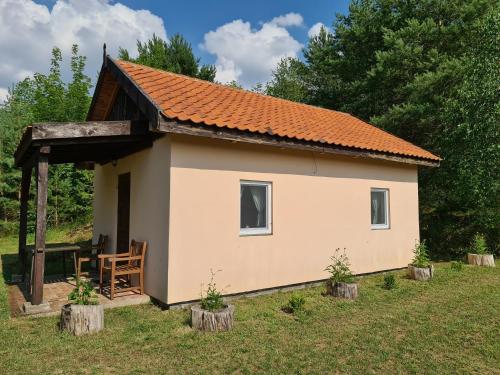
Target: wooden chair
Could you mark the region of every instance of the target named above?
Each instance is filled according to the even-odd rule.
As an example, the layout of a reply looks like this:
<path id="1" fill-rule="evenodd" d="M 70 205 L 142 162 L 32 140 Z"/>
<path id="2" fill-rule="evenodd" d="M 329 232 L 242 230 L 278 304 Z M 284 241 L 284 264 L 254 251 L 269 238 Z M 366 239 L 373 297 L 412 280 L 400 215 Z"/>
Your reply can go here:
<path id="1" fill-rule="evenodd" d="M 140 295 L 144 293 L 144 261 L 148 247 L 146 241 L 142 242 L 138 242 L 132 239 L 128 253 L 109 254 L 103 254 L 99 255 L 100 263 L 100 278 L 99 282 L 100 292 L 102 295 L 103 281 L 103 277 L 104 273 L 110 273 L 110 299 L 114 299 L 116 281 L 125 278 L 128 283 L 128 287 L 120 288 L 118 292 L 133 291 L 139 291 Z M 139 286 L 131 286 L 131 276 L 135 274 L 139 275 Z"/>
<path id="2" fill-rule="evenodd" d="M 91 252 L 89 256 L 83 257 L 78 257 L 77 268 L 76 272 L 77 280 L 79 279 L 81 274 L 82 264 L 87 262 L 96 261 L 97 263 L 97 268 L 99 268 L 99 260 L 98 256 L 104 252 L 108 239 L 107 235 L 100 234 L 97 243 L 91 245 Z M 92 253 L 92 250 L 96 250 L 95 254 Z"/>

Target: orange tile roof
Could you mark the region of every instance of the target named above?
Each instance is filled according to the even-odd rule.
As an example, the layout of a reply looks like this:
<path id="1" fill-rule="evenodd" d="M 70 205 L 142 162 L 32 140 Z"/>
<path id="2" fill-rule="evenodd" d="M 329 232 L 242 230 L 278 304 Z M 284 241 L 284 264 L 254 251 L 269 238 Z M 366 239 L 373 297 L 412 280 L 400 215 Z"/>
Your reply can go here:
<path id="1" fill-rule="evenodd" d="M 303 104 L 237 89 L 124 61 L 116 60 L 118 65 L 141 89 L 160 110 L 166 118 L 225 128 L 268 134 L 297 140 L 317 142 L 326 144 L 435 161 L 439 162 L 440 158 L 425 150 L 350 115 L 345 113 Z"/>

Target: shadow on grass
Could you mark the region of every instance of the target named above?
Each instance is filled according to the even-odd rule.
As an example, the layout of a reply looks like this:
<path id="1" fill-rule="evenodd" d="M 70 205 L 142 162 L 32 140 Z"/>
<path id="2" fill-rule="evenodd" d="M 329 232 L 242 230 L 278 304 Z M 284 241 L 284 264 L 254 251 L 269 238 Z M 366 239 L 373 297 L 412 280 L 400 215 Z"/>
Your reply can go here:
<path id="1" fill-rule="evenodd" d="M 64 273 L 65 267 L 68 274 L 75 273 L 73 254 L 71 253 L 64 255 L 58 252 L 59 253 L 45 253 L 45 276 L 60 275 Z M 18 275 L 23 276 L 22 273 L 23 273 L 21 261 L 17 253 L 1 254 L 2 267 L 1 271 L 3 275 L 6 284 L 13 284 L 12 275 Z M 89 240 L 72 243 L 64 242 L 47 244 L 47 247 L 56 246 L 77 245 L 81 247 L 80 255 L 84 255 L 90 251 L 91 247 L 91 241 Z M 28 251 L 25 278 L 30 278 L 32 258 L 31 254 Z"/>
<path id="2" fill-rule="evenodd" d="M 22 294 L 25 300 L 28 301 L 30 296 L 27 289 L 27 285 L 20 280 L 13 283 L 12 276 L 15 275 L 19 275 L 23 272 L 21 270 L 22 268 L 18 259 L 18 255 L 10 253 L 11 254 L 1 254 L 1 263 L 2 267 L 1 271 L 6 285 L 11 285 L 19 283 L 19 290 Z M 27 274 L 26 278 L 30 276 Z"/>
<path id="3" fill-rule="evenodd" d="M 12 284 L 12 276 L 21 274 L 21 265 L 18 259 L 18 255 L 10 253 L 8 254 L 1 254 L 1 261 L 2 267 L 1 271 L 6 284 Z"/>
<path id="4" fill-rule="evenodd" d="M 189 313 L 185 315 L 182 321 L 182 325 L 191 327 L 192 323 L 191 314 L 191 310 L 189 310 Z"/>

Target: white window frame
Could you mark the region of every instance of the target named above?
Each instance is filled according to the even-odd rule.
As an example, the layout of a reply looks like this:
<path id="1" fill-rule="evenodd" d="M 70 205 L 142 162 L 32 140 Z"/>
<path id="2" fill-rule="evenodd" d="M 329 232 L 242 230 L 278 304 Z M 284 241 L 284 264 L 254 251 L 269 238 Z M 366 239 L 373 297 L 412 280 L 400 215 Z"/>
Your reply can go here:
<path id="1" fill-rule="evenodd" d="M 263 181 L 240 180 L 239 188 L 241 193 L 241 186 L 265 186 L 266 188 L 266 225 L 268 225 L 264 228 L 241 228 L 241 197 L 239 204 L 240 214 L 239 218 L 240 222 L 240 236 L 268 235 L 272 234 L 272 183 Z"/>
<path id="2" fill-rule="evenodd" d="M 390 197 L 388 188 L 371 188 L 370 191 L 370 224 L 371 222 L 372 213 L 371 210 L 371 193 L 374 192 L 383 192 L 385 196 L 385 223 L 383 224 L 371 224 L 371 229 L 375 230 L 386 229 L 390 229 L 390 210 L 389 197 Z"/>

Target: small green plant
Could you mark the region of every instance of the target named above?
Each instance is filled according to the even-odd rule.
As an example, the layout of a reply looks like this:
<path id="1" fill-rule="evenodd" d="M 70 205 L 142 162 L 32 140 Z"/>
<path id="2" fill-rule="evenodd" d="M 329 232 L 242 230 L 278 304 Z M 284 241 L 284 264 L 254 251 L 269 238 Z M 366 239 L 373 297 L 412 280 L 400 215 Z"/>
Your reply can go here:
<path id="1" fill-rule="evenodd" d="M 430 264 L 430 259 L 428 254 L 428 250 L 426 245 L 425 240 L 421 242 L 416 242 L 415 247 L 413 251 L 414 253 L 414 257 L 412 263 L 415 267 L 422 268 L 428 267 Z"/>
<path id="2" fill-rule="evenodd" d="M 305 297 L 299 294 L 292 294 L 287 303 L 282 309 L 285 313 L 293 314 L 295 319 L 300 322 L 304 322 L 309 313 L 305 308 L 306 301 Z"/>
<path id="3" fill-rule="evenodd" d="M 213 312 L 221 309 L 225 306 L 223 300 L 222 293 L 217 289 L 216 284 L 214 280 L 216 273 L 220 271 L 214 272 L 211 268 L 211 278 L 204 296 L 202 290 L 201 297 L 201 305 L 202 309 L 207 310 Z"/>
<path id="4" fill-rule="evenodd" d="M 302 295 L 296 294 L 292 294 L 292 295 L 289 300 L 287 306 L 286 306 L 288 311 L 295 314 L 303 311 L 305 306 L 306 300 Z"/>
<path id="5" fill-rule="evenodd" d="M 326 267 L 325 271 L 327 271 L 331 274 L 330 278 L 333 283 L 337 283 L 341 282 L 350 283 L 354 282 L 354 276 L 350 269 L 350 264 L 347 256 L 345 252 L 345 247 L 343 253 L 340 252 L 340 248 L 337 248 L 334 255 L 330 258 L 332 263 Z"/>
<path id="6" fill-rule="evenodd" d="M 461 261 L 452 261 L 450 265 L 451 269 L 455 271 L 462 271 L 464 263 Z"/>
<path id="7" fill-rule="evenodd" d="M 397 284 L 395 276 L 392 274 L 388 274 L 384 276 L 384 281 L 383 288 L 389 290 L 391 290 L 397 287 Z"/>
<path id="8" fill-rule="evenodd" d="M 68 296 L 68 300 L 73 304 L 82 305 L 95 305 L 99 304 L 97 294 L 94 289 L 91 282 L 83 280 L 78 280 L 75 288 L 70 292 Z"/>
<path id="9" fill-rule="evenodd" d="M 488 253 L 488 249 L 485 237 L 483 234 L 477 233 L 476 234 L 473 238 L 473 240 L 471 246 L 471 253 L 481 255 L 486 254 Z"/>

